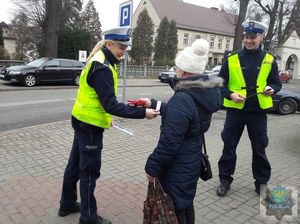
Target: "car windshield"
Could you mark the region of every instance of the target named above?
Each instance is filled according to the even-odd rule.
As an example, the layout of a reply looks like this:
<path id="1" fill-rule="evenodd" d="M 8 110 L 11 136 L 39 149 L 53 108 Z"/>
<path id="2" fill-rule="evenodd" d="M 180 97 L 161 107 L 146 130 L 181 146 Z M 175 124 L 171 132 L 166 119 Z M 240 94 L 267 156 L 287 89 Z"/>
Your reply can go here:
<path id="1" fill-rule="evenodd" d="M 39 67 L 47 61 L 50 59 L 44 58 L 39 58 L 41 59 L 37 59 L 28 63 L 27 64 L 27 65 L 35 67 Z"/>
<path id="2" fill-rule="evenodd" d="M 212 71 L 220 71 L 221 67 L 221 65 L 218 65 L 213 68 L 212 67 Z"/>
<path id="3" fill-rule="evenodd" d="M 172 67 L 167 71 L 176 71 L 176 66 L 172 66 L 174 67 Z"/>

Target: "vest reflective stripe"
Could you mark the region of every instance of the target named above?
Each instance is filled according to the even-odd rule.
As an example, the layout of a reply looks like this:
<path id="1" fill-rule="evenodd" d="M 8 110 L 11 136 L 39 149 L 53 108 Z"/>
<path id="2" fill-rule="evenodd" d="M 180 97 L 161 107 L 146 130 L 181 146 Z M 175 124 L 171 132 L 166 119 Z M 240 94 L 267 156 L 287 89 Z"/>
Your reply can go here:
<path id="1" fill-rule="evenodd" d="M 87 78 L 93 61 L 97 61 L 105 66 L 108 66 L 112 73 L 114 82 L 114 89 L 115 95 L 117 95 L 118 83 L 117 70 L 116 66 L 114 67 L 110 65 L 105 65 L 105 57 L 103 52 L 101 50 L 95 54 L 81 73 L 79 87 L 76 100 L 72 111 L 72 115 L 79 120 L 86 123 L 99 127 L 104 128 L 108 128 L 111 126 L 112 118 L 110 114 L 106 113 L 100 101 L 96 92 L 87 82 Z"/>
<path id="2" fill-rule="evenodd" d="M 245 82 L 240 63 L 238 56 L 238 54 L 234 54 L 228 58 L 229 76 L 228 87 L 230 91 L 235 92 L 245 97 L 247 93 L 246 88 L 241 88 L 246 86 L 246 82 Z M 271 70 L 274 58 L 271 54 L 266 53 L 261 66 L 256 83 L 258 87 L 256 91 L 258 93 L 263 91 L 267 84 L 267 79 Z M 272 107 L 273 105 L 271 96 L 267 96 L 262 94 L 257 94 L 259 105 L 261 109 L 267 109 Z M 239 103 L 235 103 L 234 101 L 224 98 L 223 105 L 226 107 L 240 109 L 244 108 L 244 102 Z"/>
<path id="3" fill-rule="evenodd" d="M 258 85 L 257 91 L 259 93 L 259 92 L 263 92 L 265 88 L 267 85 L 267 80 L 270 72 L 272 68 L 272 64 L 274 60 L 274 57 L 270 54 L 266 53 L 266 54 L 262 63 L 261 67 L 257 80 L 257 87 Z M 268 109 L 273 107 L 273 101 L 271 96 L 269 96 L 262 94 L 258 94 L 257 97 L 258 95 L 258 101 L 261 109 Z"/>

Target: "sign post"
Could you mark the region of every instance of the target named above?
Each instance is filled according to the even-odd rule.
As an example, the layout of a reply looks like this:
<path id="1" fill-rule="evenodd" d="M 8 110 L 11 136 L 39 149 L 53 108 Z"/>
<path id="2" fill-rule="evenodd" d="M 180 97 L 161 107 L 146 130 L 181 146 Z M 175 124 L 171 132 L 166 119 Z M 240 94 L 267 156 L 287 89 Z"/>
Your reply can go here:
<path id="1" fill-rule="evenodd" d="M 119 26 L 122 27 L 131 26 L 132 22 L 132 0 L 125 2 L 120 4 L 119 11 Z M 125 103 L 126 103 L 126 88 L 127 70 L 128 52 L 126 49 L 125 54 L 124 62 L 123 79 L 123 93 L 122 102 Z"/>

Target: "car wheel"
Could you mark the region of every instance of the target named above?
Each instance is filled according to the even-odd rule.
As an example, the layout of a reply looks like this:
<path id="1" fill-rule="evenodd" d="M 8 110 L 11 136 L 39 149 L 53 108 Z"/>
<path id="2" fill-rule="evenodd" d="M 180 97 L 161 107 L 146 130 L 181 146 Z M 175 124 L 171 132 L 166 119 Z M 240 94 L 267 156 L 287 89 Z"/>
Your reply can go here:
<path id="1" fill-rule="evenodd" d="M 286 98 L 288 99 L 284 99 L 280 101 L 277 107 L 277 112 L 282 115 L 294 114 L 296 112 L 297 108 L 297 103 L 294 99 L 290 98 Z"/>
<path id="2" fill-rule="evenodd" d="M 76 75 L 74 79 L 74 85 L 79 86 L 80 79 L 80 75 Z"/>
<path id="3" fill-rule="evenodd" d="M 37 84 L 37 80 L 35 76 L 31 74 L 29 74 L 25 76 L 24 81 L 25 86 L 30 87 L 35 86 Z"/>

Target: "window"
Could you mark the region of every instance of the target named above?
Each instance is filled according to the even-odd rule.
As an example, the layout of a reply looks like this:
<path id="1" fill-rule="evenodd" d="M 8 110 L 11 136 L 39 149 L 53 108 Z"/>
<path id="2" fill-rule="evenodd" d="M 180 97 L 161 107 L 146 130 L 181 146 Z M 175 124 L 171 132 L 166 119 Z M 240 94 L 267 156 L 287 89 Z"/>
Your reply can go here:
<path id="1" fill-rule="evenodd" d="M 66 60 L 61 60 L 61 66 L 64 67 L 73 67 L 73 65 L 72 61 Z"/>
<path id="2" fill-rule="evenodd" d="M 199 35 L 195 35 L 195 39 L 200 39 L 202 37 Z"/>
<path id="3" fill-rule="evenodd" d="M 229 50 L 230 43 L 230 39 L 226 39 L 226 50 Z"/>
<path id="4" fill-rule="evenodd" d="M 213 58 L 213 63 L 215 66 L 218 65 L 218 58 Z"/>
<path id="5" fill-rule="evenodd" d="M 45 63 L 44 65 L 48 67 L 59 67 L 59 60 L 58 59 L 55 59 L 51 60 Z"/>
<path id="6" fill-rule="evenodd" d="M 219 36 L 218 43 L 218 49 L 222 49 L 223 38 L 220 38 Z"/>
<path id="7" fill-rule="evenodd" d="M 72 61 L 73 65 L 73 66 L 78 67 L 83 67 L 83 64 L 79 61 Z"/>
<path id="8" fill-rule="evenodd" d="M 188 33 L 184 33 L 183 44 L 184 45 L 186 45 L 187 47 L 188 43 L 188 35 L 189 37 Z"/>
<path id="9" fill-rule="evenodd" d="M 215 38 L 213 35 L 210 39 L 210 48 L 213 49 L 214 49 L 214 46 Z"/>

